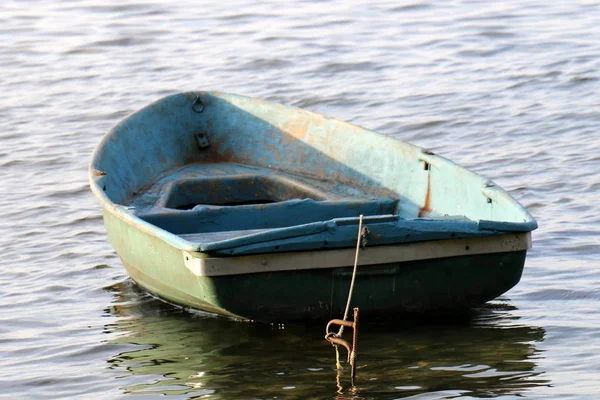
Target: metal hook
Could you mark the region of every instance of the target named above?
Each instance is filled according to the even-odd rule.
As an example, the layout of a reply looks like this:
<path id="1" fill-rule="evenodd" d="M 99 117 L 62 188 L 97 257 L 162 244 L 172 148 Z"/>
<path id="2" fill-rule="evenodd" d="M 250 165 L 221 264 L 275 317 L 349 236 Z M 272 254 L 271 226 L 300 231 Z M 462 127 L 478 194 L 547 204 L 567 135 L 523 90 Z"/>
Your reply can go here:
<path id="1" fill-rule="evenodd" d="M 356 367 L 358 332 L 358 321 L 359 309 L 354 307 L 354 321 L 349 321 L 337 319 L 331 320 L 327 325 L 325 339 L 331 343 L 336 348 L 336 358 L 339 362 L 338 346 L 343 346 L 348 351 L 348 362 L 351 367 L 351 386 L 355 389 Z M 332 325 L 338 325 L 341 327 L 348 327 L 353 329 L 353 335 L 352 344 L 341 338 L 341 329 L 338 334 L 328 331 Z M 337 365 L 338 371 L 342 366 Z"/>
<path id="2" fill-rule="evenodd" d="M 203 111 L 204 107 L 204 105 L 201 100 L 199 94 L 196 94 L 192 106 L 192 108 L 195 112 L 200 113 Z"/>

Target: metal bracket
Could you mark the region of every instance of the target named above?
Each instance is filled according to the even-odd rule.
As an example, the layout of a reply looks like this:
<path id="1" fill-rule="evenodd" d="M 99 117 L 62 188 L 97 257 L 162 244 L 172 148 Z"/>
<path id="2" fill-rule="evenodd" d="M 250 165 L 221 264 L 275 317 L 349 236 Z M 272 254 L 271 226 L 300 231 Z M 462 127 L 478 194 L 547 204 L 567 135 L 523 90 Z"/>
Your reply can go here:
<path id="1" fill-rule="evenodd" d="M 203 132 L 200 132 L 195 135 L 197 143 L 199 149 L 204 149 L 210 147 L 210 144 L 207 133 Z"/>
<path id="2" fill-rule="evenodd" d="M 204 105 L 201 100 L 199 94 L 197 94 L 194 99 L 192 104 L 192 108 L 195 112 L 200 113 L 203 111 L 204 107 Z"/>
<path id="3" fill-rule="evenodd" d="M 355 387 L 356 367 L 358 332 L 358 323 L 359 309 L 354 307 L 354 321 L 350 321 L 338 319 L 331 320 L 327 325 L 325 339 L 331 343 L 335 347 L 336 351 L 337 369 L 340 370 L 341 366 L 339 363 L 339 354 L 338 346 L 342 346 L 348 351 L 348 362 L 351 367 L 351 385 L 354 390 Z M 340 337 L 343 332 L 343 327 L 348 327 L 353 329 L 353 337 L 351 345 L 345 340 Z M 330 332 L 330 327 L 333 325 L 338 325 L 342 327 L 338 333 Z"/>

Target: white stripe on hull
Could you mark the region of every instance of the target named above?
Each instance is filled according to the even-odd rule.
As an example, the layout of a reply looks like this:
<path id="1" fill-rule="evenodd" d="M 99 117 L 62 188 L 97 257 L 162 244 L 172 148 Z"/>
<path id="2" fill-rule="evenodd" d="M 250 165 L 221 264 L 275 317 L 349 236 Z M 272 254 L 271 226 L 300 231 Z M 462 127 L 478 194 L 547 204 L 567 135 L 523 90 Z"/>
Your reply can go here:
<path id="1" fill-rule="evenodd" d="M 197 276 L 219 276 L 269 272 L 345 267 L 352 266 L 354 262 L 355 248 L 342 249 L 278 253 L 228 257 L 209 258 L 195 257 L 193 253 L 183 252 L 184 262 L 187 268 Z M 531 248 L 531 232 L 462 239 L 453 239 L 368 247 L 360 251 L 358 265 L 372 265 L 434 259 L 439 258 L 518 251 L 525 250 Z"/>

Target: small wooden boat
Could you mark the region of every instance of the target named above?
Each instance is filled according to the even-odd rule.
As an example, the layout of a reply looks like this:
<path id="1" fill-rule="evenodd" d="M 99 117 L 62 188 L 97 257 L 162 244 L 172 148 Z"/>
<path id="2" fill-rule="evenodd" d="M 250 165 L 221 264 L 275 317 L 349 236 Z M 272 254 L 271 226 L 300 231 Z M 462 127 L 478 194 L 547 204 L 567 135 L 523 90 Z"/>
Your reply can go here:
<path id="1" fill-rule="evenodd" d="M 520 281 L 527 249 L 531 247 L 531 233 L 538 225 L 529 213 L 500 187 L 438 155 L 368 130 L 307 111 L 242 96 L 213 92 L 191 92 L 166 97 L 127 117 L 105 136 L 94 153 L 89 176 L 91 188 L 101 204 L 108 237 L 132 279 L 153 295 L 184 306 L 245 319 L 283 321 L 338 318 L 347 300 L 358 233 L 359 215 L 364 215 L 366 247 L 360 251 L 353 302 L 365 317 L 391 314 L 457 311 L 475 307 L 506 292 Z"/>

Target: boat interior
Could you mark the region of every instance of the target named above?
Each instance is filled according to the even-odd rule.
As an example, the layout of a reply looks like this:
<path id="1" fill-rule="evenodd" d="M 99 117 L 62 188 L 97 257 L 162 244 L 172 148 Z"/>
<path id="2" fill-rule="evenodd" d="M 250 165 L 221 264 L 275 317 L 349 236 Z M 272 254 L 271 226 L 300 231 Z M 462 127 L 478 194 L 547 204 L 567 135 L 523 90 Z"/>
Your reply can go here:
<path id="1" fill-rule="evenodd" d="M 373 216 L 398 215 L 398 199 L 393 197 L 383 198 L 374 198 L 357 189 L 340 183 L 245 165 L 230 163 L 188 165 L 167 174 L 134 199 L 130 204 L 141 219 L 190 241 L 217 241 L 260 232 L 275 228 L 309 224 L 316 221 L 325 221 L 342 218 L 355 218 L 360 215 Z"/>
<path id="2" fill-rule="evenodd" d="M 200 251 L 238 248 L 242 252 L 259 252 L 265 249 L 256 243 L 269 242 L 268 250 L 335 247 L 347 246 L 356 241 L 356 227 L 359 215 L 364 215 L 376 232 L 371 238 L 374 244 L 487 234 L 491 231 L 523 231 L 535 228 L 535 220 L 509 195 L 493 183 L 433 153 L 356 126 L 306 111 L 241 96 L 212 92 L 191 92 L 167 97 L 131 115 L 105 136 L 94 157 L 90 171 L 92 187 L 107 204 L 115 204 L 141 221 L 178 237 Z"/>

